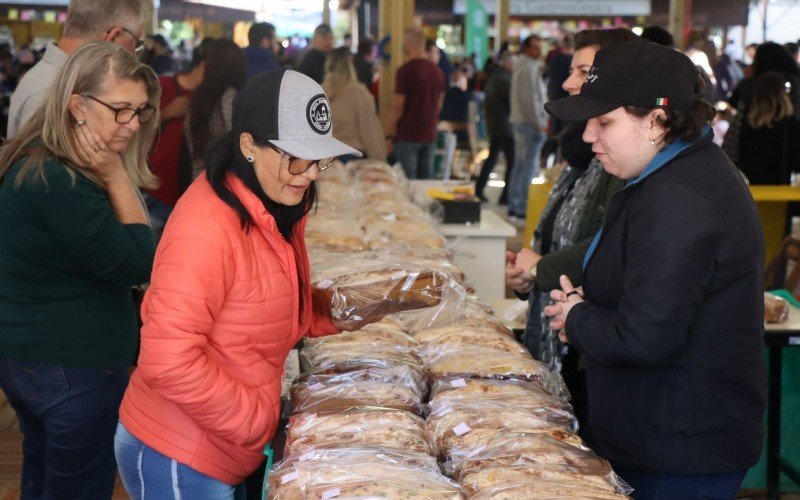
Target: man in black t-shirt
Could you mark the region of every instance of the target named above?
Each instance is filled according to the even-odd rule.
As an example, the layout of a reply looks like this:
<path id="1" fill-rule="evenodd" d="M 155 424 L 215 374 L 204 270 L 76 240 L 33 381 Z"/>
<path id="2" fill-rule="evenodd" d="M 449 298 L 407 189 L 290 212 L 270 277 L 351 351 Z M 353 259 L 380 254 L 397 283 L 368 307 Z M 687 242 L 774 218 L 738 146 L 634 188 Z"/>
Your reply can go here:
<path id="1" fill-rule="evenodd" d="M 322 83 L 324 77 L 326 56 L 333 48 L 334 39 L 331 27 L 327 24 L 321 24 L 315 28 L 313 37 L 311 43 L 311 48 L 305 55 L 300 63 L 297 67 L 298 71 L 310 77 L 319 83 Z"/>

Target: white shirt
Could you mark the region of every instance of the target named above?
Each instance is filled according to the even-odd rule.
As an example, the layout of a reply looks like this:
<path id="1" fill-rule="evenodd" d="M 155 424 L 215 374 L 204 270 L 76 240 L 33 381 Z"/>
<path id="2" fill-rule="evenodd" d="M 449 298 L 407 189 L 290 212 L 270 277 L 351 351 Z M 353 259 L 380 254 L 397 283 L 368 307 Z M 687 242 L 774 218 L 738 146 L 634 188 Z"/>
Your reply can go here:
<path id="1" fill-rule="evenodd" d="M 68 59 L 68 55 L 51 42 L 47 47 L 42 59 L 28 71 L 20 81 L 10 101 L 7 138 L 11 139 L 16 135 L 21 127 L 39 108 L 47 91 Z"/>

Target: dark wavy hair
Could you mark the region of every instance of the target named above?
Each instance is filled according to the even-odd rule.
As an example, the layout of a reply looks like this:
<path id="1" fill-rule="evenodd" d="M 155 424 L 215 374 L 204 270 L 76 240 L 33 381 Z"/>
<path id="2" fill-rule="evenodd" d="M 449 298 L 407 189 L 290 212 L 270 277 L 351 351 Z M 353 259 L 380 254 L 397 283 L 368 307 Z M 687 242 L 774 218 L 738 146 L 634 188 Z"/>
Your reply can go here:
<path id="1" fill-rule="evenodd" d="M 574 50 L 579 50 L 589 46 L 598 45 L 601 49 L 615 44 L 641 41 L 641 38 L 628 29 L 624 28 L 616 28 L 612 29 L 588 29 L 577 32 L 574 36 Z"/>
<path id="2" fill-rule="evenodd" d="M 281 234 L 287 241 L 291 240 L 294 226 L 314 207 L 317 197 L 316 181 L 312 182 L 301 203 L 295 206 L 289 206 L 278 203 L 268 197 L 261 186 L 252 164 L 247 161 L 241 151 L 239 144 L 240 134 L 250 131 L 242 130 L 232 130 L 212 145 L 207 156 L 205 174 L 212 188 L 220 199 L 237 213 L 243 230 L 248 233 L 256 223 L 241 201 L 227 185 L 226 178 L 229 173 L 238 177 L 249 190 L 259 198 L 268 212 L 272 215 Z M 255 143 L 258 147 L 269 147 L 269 141 L 252 135 Z"/>
<path id="3" fill-rule="evenodd" d="M 688 142 L 692 142 L 699 138 L 704 128 L 710 124 L 716 113 L 715 107 L 706 100 L 695 97 L 687 110 L 677 110 L 661 106 L 652 108 L 648 107 L 624 106 L 627 112 L 639 118 L 646 116 L 654 109 L 664 109 L 666 116 L 657 118 L 658 123 L 666 132 L 664 140 L 668 145 L 678 139 Z M 696 95 L 702 92 L 706 86 L 702 78 L 698 75 L 694 91 Z"/>
<path id="4" fill-rule="evenodd" d="M 226 90 L 231 87 L 240 90 L 245 84 L 247 80 L 247 69 L 244 51 L 232 41 L 227 39 L 218 39 L 209 44 L 205 50 L 205 71 L 203 81 L 192 94 L 189 109 L 191 120 L 189 124 L 194 154 L 195 158 L 204 158 L 209 140 L 209 127 L 210 119 Z"/>

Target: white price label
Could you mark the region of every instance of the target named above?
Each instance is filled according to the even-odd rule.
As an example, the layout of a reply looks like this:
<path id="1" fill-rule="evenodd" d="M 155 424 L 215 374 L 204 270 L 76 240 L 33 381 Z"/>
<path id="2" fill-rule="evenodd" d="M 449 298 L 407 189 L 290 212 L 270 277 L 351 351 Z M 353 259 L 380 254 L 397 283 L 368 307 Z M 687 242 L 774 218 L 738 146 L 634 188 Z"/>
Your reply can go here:
<path id="1" fill-rule="evenodd" d="M 462 422 L 461 422 L 453 428 L 453 432 L 458 436 L 461 436 L 471 431 L 472 430 L 466 423 Z"/>
<path id="2" fill-rule="evenodd" d="M 341 492 L 339 488 L 333 488 L 335 489 L 328 490 L 324 492 L 323 492 L 321 496 L 322 500 L 326 500 L 332 498 L 334 498 L 340 496 Z"/>
<path id="3" fill-rule="evenodd" d="M 453 380 L 450 382 L 450 386 L 454 388 L 459 388 L 466 387 L 467 385 L 466 381 L 462 378 L 457 379 Z"/>
<path id="4" fill-rule="evenodd" d="M 326 289 L 335 283 L 332 280 L 328 279 L 324 279 L 316 283 L 315 287 L 319 289 Z"/>
<path id="5" fill-rule="evenodd" d="M 296 472 L 292 472 L 292 473 L 282 476 L 281 480 L 281 484 L 285 484 L 298 479 L 298 473 Z"/>
<path id="6" fill-rule="evenodd" d="M 325 388 L 325 385 L 321 383 L 318 382 L 308 387 L 309 390 L 312 391 L 318 391 Z"/>

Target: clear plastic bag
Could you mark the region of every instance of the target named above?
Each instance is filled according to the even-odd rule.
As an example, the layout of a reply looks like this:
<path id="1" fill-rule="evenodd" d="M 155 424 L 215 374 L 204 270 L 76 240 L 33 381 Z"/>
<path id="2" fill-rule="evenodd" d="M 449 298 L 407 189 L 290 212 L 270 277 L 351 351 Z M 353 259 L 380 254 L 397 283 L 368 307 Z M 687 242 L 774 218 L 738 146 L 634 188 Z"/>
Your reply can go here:
<path id="1" fill-rule="evenodd" d="M 405 333 L 398 323 L 386 318 L 378 322 L 367 325 L 358 330 L 350 332 L 344 332 L 336 335 L 304 339 L 304 345 L 310 349 L 335 349 L 360 344 L 375 344 L 384 343 L 390 346 L 402 346 L 410 348 L 416 347 L 420 344 L 412 337 Z"/>
<path id="2" fill-rule="evenodd" d="M 275 500 L 300 499 L 308 499 L 323 500 L 335 498 L 360 499 L 381 499 L 392 500 L 403 498 L 438 500 L 462 500 L 467 498 L 463 488 L 437 471 L 405 467 L 380 461 L 328 462 L 310 461 L 298 462 L 293 465 L 293 472 L 280 474 L 275 481 L 275 488 L 271 488 L 268 498 Z M 287 490 L 293 490 L 290 494 Z"/>
<path id="3" fill-rule="evenodd" d="M 301 350 L 301 360 L 306 371 L 332 370 L 346 366 L 353 368 L 364 366 L 394 366 L 404 364 L 416 367 L 421 366 L 421 361 L 415 348 L 402 345 L 398 343 L 391 343 L 378 341 L 334 345 L 328 344 L 308 345 Z"/>
<path id="4" fill-rule="evenodd" d="M 514 339 L 505 334 L 489 329 L 464 328 L 459 330 L 453 329 L 448 330 L 442 329 L 430 329 L 418 333 L 414 338 L 422 344 L 419 350 L 423 360 L 431 360 L 442 354 L 468 346 L 486 347 L 507 352 L 514 355 L 527 356 L 528 352 L 526 348 Z"/>
<path id="5" fill-rule="evenodd" d="M 480 346 L 465 346 L 442 353 L 430 360 L 425 367 L 431 381 L 441 378 L 475 377 L 480 378 L 534 380 L 541 382 L 546 387 L 552 376 L 546 365 L 532 359 L 530 355 L 524 354 L 515 355 L 506 351 Z"/>
<path id="6" fill-rule="evenodd" d="M 446 240 L 432 225 L 425 222 L 413 220 L 378 221 L 365 229 L 366 239 L 369 247 L 374 249 L 393 245 L 399 242 L 411 246 L 419 246 L 437 249 L 442 249 L 446 247 Z"/>
<path id="7" fill-rule="evenodd" d="M 290 457 L 303 454 L 313 449 L 324 448 L 362 446 L 383 447 L 431 454 L 431 447 L 427 439 L 424 420 L 408 412 L 383 408 L 359 407 L 339 412 L 310 414 L 306 413 L 291 416 L 287 430 L 285 456 Z"/>
<path id="8" fill-rule="evenodd" d="M 386 315 L 411 310 L 421 312 L 412 323 L 403 322 L 408 327 L 430 327 L 437 321 L 445 321 L 461 311 L 466 297 L 466 292 L 456 279 L 443 272 L 413 265 L 403 259 L 387 260 L 365 259 L 363 254 L 351 256 L 319 260 L 312 268 L 312 298 L 316 310 L 323 313 L 327 311 L 333 321 L 345 329 L 354 329 L 379 319 Z"/>
<path id="9" fill-rule="evenodd" d="M 297 378 L 291 388 L 292 413 L 309 412 L 327 412 L 344 410 L 356 406 L 370 406 L 391 408 L 408 411 L 421 415 L 425 413 L 425 407 L 422 403 L 427 391 L 426 384 L 420 373 L 405 364 L 386 368 L 371 367 L 345 373 L 327 374 L 306 373 Z"/>
<path id="10" fill-rule="evenodd" d="M 765 309 L 765 323 L 782 323 L 788 320 L 789 314 L 789 306 L 787 301 L 782 298 L 766 292 L 764 293 Z"/>
<path id="11" fill-rule="evenodd" d="M 571 471 L 583 475 L 598 476 L 615 484 L 617 478 L 608 462 L 595 454 L 587 447 L 577 442 L 561 439 L 561 435 L 554 433 L 528 433 L 498 432 L 493 436 L 489 437 L 477 446 L 454 446 L 450 449 L 449 458 L 443 465 L 443 470 L 457 479 L 461 479 L 480 470 L 493 467 L 527 467 L 560 470 L 564 467 L 569 467 Z"/>
<path id="12" fill-rule="evenodd" d="M 471 406 L 447 407 L 440 407 L 430 414 L 426 423 L 428 434 L 432 440 L 440 457 L 450 456 L 454 452 L 467 453 L 485 446 L 487 442 L 491 442 L 499 433 L 544 433 L 573 445 L 581 445 L 583 441 L 574 433 L 576 423 L 573 415 L 559 407 L 538 406 L 516 407 L 509 405 L 503 405 L 496 401 L 474 402 Z"/>
<path id="13" fill-rule="evenodd" d="M 462 483 L 470 494 L 470 498 L 499 499 L 551 499 L 573 498 L 619 500 L 628 498 L 625 493 L 618 491 L 628 486 L 616 485 L 606 477 L 586 475 L 573 471 L 568 467 L 547 468 L 546 467 L 502 467 L 481 469 L 464 477 Z"/>
<path id="14" fill-rule="evenodd" d="M 317 247 L 334 252 L 358 252 L 367 250 L 366 236 L 360 224 L 350 218 L 344 216 L 334 217 L 329 214 L 320 214 L 308 219 L 305 234 L 306 243 L 308 247 Z"/>
<path id="15" fill-rule="evenodd" d="M 550 421 L 573 431 L 577 431 L 577 422 L 571 406 L 565 399 L 552 395 L 536 382 L 507 380 L 460 379 L 438 380 L 434 385 L 429 406 L 431 416 L 435 417 L 456 409 L 465 408 L 479 410 L 484 410 L 488 413 L 494 413 L 511 408 L 528 411 L 540 418 Z"/>

